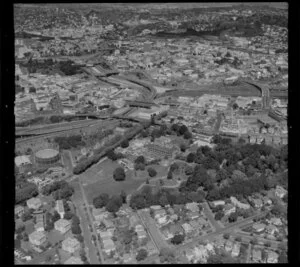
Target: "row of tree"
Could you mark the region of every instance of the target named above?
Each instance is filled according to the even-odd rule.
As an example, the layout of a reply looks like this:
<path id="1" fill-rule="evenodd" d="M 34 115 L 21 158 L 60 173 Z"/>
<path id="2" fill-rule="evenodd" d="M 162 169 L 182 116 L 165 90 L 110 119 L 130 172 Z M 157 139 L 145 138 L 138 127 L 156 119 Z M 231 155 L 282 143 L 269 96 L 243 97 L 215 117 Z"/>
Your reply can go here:
<path id="1" fill-rule="evenodd" d="M 125 192 L 125 191 L 122 190 L 120 194 L 120 195 L 111 196 L 111 198 L 108 194 L 104 193 L 101 193 L 97 198 L 96 196 L 93 200 L 93 204 L 96 209 L 105 207 L 107 211 L 114 213 L 116 213 L 125 202 L 126 204 L 126 200 L 127 196 Z"/>
<path id="2" fill-rule="evenodd" d="M 54 141 L 59 145 L 60 149 L 68 149 L 80 147 L 85 145 L 85 143 L 82 139 L 82 136 L 80 135 L 74 135 L 72 136 L 67 137 L 63 136 L 58 136 L 54 138 Z"/>

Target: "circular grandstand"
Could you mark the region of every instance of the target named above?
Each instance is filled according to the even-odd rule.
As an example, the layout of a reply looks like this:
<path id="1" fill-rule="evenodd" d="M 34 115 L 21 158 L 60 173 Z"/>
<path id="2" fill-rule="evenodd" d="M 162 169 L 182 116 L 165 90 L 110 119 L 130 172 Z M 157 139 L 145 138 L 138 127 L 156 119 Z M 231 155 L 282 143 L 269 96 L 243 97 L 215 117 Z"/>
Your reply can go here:
<path id="1" fill-rule="evenodd" d="M 60 159 L 60 155 L 58 150 L 50 148 L 48 148 L 40 150 L 35 153 L 35 157 L 36 163 L 45 165 L 46 164 L 51 164 L 55 163 Z"/>

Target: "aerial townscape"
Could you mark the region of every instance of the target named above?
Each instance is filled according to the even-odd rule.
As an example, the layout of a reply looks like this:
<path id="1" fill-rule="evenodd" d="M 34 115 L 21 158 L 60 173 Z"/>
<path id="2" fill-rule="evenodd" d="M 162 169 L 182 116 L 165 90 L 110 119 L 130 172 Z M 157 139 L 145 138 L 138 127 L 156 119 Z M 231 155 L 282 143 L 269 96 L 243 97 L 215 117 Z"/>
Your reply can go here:
<path id="1" fill-rule="evenodd" d="M 164 3 L 14 4 L 15 53 L 15 213 L 14 254 L 15 264 L 165 264 L 220 263 L 288 263 L 288 230 L 287 213 L 288 191 L 288 136 L 287 117 L 288 95 L 288 12 L 286 3 Z"/>

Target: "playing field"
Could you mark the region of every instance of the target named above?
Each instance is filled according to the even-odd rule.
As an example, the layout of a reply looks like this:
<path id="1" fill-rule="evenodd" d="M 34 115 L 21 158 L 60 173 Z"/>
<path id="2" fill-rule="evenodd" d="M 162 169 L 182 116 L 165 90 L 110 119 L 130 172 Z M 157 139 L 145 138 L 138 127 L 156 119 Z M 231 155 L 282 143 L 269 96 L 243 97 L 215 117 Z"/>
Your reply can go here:
<path id="1" fill-rule="evenodd" d="M 148 175 L 137 172 L 137 176 L 134 175 L 134 171 L 127 171 L 125 181 L 120 181 L 118 182 L 113 179 L 113 171 L 120 165 L 116 162 L 112 162 L 110 159 L 105 159 L 104 161 L 97 164 L 90 168 L 80 176 L 89 202 L 92 203 L 93 198 L 97 196 L 101 193 L 106 193 L 110 195 L 114 195 L 119 194 L 123 190 L 128 194 L 134 192 L 142 183 L 146 181 Z"/>

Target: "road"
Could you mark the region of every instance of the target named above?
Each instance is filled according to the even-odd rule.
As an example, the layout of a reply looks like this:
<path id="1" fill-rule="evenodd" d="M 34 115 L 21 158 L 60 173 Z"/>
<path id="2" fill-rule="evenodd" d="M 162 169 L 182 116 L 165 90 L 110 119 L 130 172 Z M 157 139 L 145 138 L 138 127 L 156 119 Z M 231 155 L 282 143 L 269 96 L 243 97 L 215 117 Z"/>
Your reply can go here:
<path id="1" fill-rule="evenodd" d="M 163 237 L 156 225 L 155 221 L 150 215 L 147 211 L 142 210 L 138 210 L 138 214 L 146 229 L 147 229 L 150 236 L 155 245 L 159 252 L 162 248 L 166 247 L 169 247 L 168 243 L 166 241 Z"/>
<path id="2" fill-rule="evenodd" d="M 101 260 L 102 265 L 103 264 L 105 263 L 103 253 L 102 255 L 102 251 L 100 243 L 97 237 L 97 232 L 93 223 L 93 218 L 90 211 L 89 206 L 82 183 L 81 179 L 79 177 L 79 184 L 82 195 L 83 198 L 82 198 L 84 202 L 86 207 L 87 207 L 87 212 L 89 219 L 90 223 L 92 227 L 93 232 L 96 237 L 96 239 L 97 251 L 99 252 Z M 88 226 L 88 222 L 87 220 L 85 224 L 87 228 Z M 97 258 L 97 264 L 99 263 L 98 256 Z M 89 239 L 91 243 L 93 243 L 92 242 L 90 237 Z M 86 218 L 85 214 L 83 214 L 84 218 Z M 95 248 L 93 244 L 91 245 Z M 92 261 L 91 264 L 93 264 Z M 88 230 L 90 233 L 89 229 Z M 90 235 L 92 234 L 91 232 Z"/>
<path id="3" fill-rule="evenodd" d="M 212 240 L 218 236 L 219 235 L 232 232 L 235 228 L 242 227 L 246 225 L 254 223 L 252 220 L 257 217 L 262 216 L 268 212 L 262 212 L 264 213 L 257 214 L 250 217 L 241 221 L 234 223 L 224 228 L 222 228 L 216 231 L 206 235 L 196 238 L 192 241 L 190 242 L 177 247 L 178 249 L 183 250 L 184 250 L 190 247 L 194 247 L 199 241 L 208 240 Z"/>
<path id="4" fill-rule="evenodd" d="M 84 238 L 85 244 L 88 250 L 88 258 L 90 263 L 93 264 L 99 264 L 99 261 L 97 255 L 97 251 L 91 240 L 91 233 L 88 227 L 89 223 L 86 217 L 85 212 L 83 208 L 83 200 L 81 191 L 75 190 L 75 194 L 72 198 L 72 201 L 76 207 L 77 213 L 80 219 L 81 223 L 80 225 L 82 230 L 82 234 Z M 79 179 L 77 185 L 79 186 Z"/>
<path id="5" fill-rule="evenodd" d="M 235 237 L 239 236 L 243 238 L 245 241 L 249 241 L 255 238 L 259 241 L 257 242 L 267 243 L 271 243 L 271 247 L 276 248 L 280 243 L 284 243 L 287 244 L 287 242 L 282 242 L 274 240 L 271 240 L 257 236 L 252 236 L 244 232 L 242 232 L 238 231 L 240 232 L 231 233 L 231 236 Z"/>
<path id="6" fill-rule="evenodd" d="M 207 217 L 215 229 L 216 231 L 222 229 L 222 228 L 219 224 L 214 218 L 214 216 L 207 202 L 204 202 L 202 206 L 203 206 L 206 217 Z"/>

